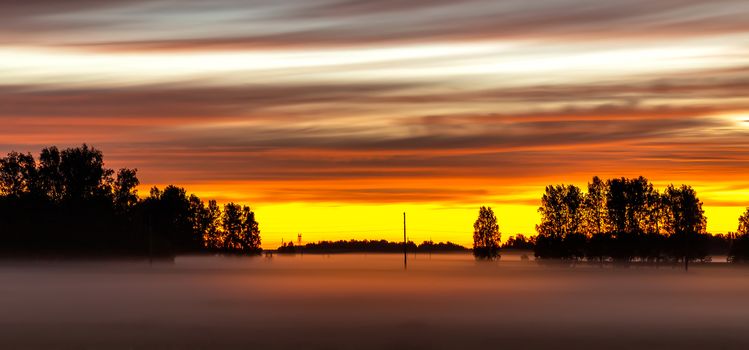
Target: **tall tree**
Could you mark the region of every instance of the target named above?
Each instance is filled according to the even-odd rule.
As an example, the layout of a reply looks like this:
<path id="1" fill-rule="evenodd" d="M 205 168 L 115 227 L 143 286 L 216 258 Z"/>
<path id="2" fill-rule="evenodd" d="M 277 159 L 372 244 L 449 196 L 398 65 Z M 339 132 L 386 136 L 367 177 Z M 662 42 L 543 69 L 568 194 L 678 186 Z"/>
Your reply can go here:
<path id="1" fill-rule="evenodd" d="M 244 223 L 245 229 L 242 239 L 243 250 L 246 252 L 254 252 L 260 250 L 261 242 L 259 226 L 259 223 L 256 221 L 255 214 L 250 207 L 246 206 L 242 209 L 245 214 L 245 219 Z"/>
<path id="2" fill-rule="evenodd" d="M 539 235 L 553 239 L 561 239 L 564 235 L 567 225 L 567 210 L 565 201 L 566 199 L 566 187 L 562 185 L 551 185 L 546 187 L 545 192 L 542 196 L 541 205 L 538 210 L 541 215 L 541 222 L 535 226 Z"/>
<path id="3" fill-rule="evenodd" d="M 628 181 L 624 178 L 620 178 L 616 179 L 611 179 L 607 181 L 607 197 L 606 202 L 607 204 L 608 224 L 615 235 L 618 235 L 627 233 L 629 229 L 627 219 L 628 215 L 628 211 L 631 206 L 628 202 Z"/>
<path id="4" fill-rule="evenodd" d="M 473 243 L 473 251 L 475 256 L 480 259 L 493 259 L 498 257 L 501 239 L 501 235 L 497 221 L 497 218 L 491 208 L 483 206 L 479 210 L 479 215 L 474 224 Z"/>
<path id="5" fill-rule="evenodd" d="M 639 177 L 635 179 L 620 178 L 609 180 L 608 183 L 607 206 L 609 222 L 613 230 L 616 235 L 634 235 L 648 231 L 648 225 L 653 221 L 651 217 L 653 211 L 651 206 L 656 205 L 658 197 L 652 184 L 645 177 Z"/>
<path id="6" fill-rule="evenodd" d="M 224 249 L 231 250 L 240 248 L 240 243 L 239 243 L 242 230 L 242 209 L 240 205 L 233 203 L 226 203 L 224 206 L 222 218 L 222 227 L 225 237 L 224 242 Z"/>
<path id="7" fill-rule="evenodd" d="M 609 244 L 609 240 L 607 220 L 608 215 L 607 210 L 607 194 L 608 188 L 606 182 L 601 179 L 596 175 L 588 184 L 588 188 L 584 203 L 585 233 L 588 238 L 588 244 L 586 254 L 589 259 L 596 259 L 602 262 L 607 253 L 606 249 Z"/>
<path id="8" fill-rule="evenodd" d="M 204 202 L 195 194 L 191 194 L 188 199 L 189 205 L 189 212 L 188 216 L 191 224 L 193 236 L 200 236 L 202 240 L 205 246 L 205 238 L 204 234 L 206 230 L 208 225 L 207 221 L 208 211 L 206 207 Z"/>
<path id="9" fill-rule="evenodd" d="M 52 146 L 42 149 L 39 157 L 38 174 L 38 186 L 42 192 L 46 194 L 47 197 L 55 201 L 62 199 L 63 195 L 63 176 L 60 169 L 61 161 L 61 154 L 57 147 Z"/>
<path id="10" fill-rule="evenodd" d="M 588 190 L 585 196 L 584 209 L 586 232 L 589 236 L 600 235 L 606 232 L 606 223 L 607 209 L 606 204 L 607 190 L 606 183 L 597 176 L 596 175 L 588 185 Z"/>
<path id="11" fill-rule="evenodd" d="M 739 221 L 738 228 L 736 233 L 739 235 L 749 235 L 749 207 L 747 207 L 744 213 L 739 217 Z"/>
<path id="12" fill-rule="evenodd" d="M 694 235 L 704 232 L 706 225 L 706 219 L 702 207 L 702 203 L 698 198 L 695 191 L 691 186 L 683 185 L 676 187 L 670 184 L 666 189 L 663 195 L 663 203 L 665 207 L 667 215 L 665 217 L 665 228 L 668 233 L 680 235 L 685 234 Z"/>
<path id="13" fill-rule="evenodd" d="M 14 152 L 10 152 L 6 157 L 0 158 L 0 192 L 6 196 L 17 197 L 27 194 L 33 191 L 35 186 L 36 170 L 36 164 L 32 154 L 25 154 Z"/>
<path id="14" fill-rule="evenodd" d="M 645 199 L 645 210 L 642 217 L 643 225 L 643 232 L 650 234 L 661 234 L 663 230 L 662 224 L 665 219 L 664 217 L 666 209 L 663 204 L 662 195 L 654 188 L 652 184 L 651 184 L 646 188 Z"/>
<path id="15" fill-rule="evenodd" d="M 579 187 L 573 185 L 569 185 L 565 188 L 564 195 L 564 205 L 566 218 L 565 236 L 581 234 L 584 223 L 584 217 L 583 213 L 584 203 L 584 197 L 582 192 Z"/>
<path id="16" fill-rule="evenodd" d="M 204 243 L 207 248 L 219 249 L 223 247 L 223 243 L 225 239 L 221 227 L 221 217 L 222 213 L 220 208 L 215 200 L 210 200 L 205 210 L 205 215 L 202 219 L 204 220 L 203 224 L 204 230 Z"/>
<path id="17" fill-rule="evenodd" d="M 202 234 L 196 234 L 193 229 L 193 224 L 191 220 L 190 206 L 190 202 L 183 188 L 172 185 L 167 185 L 162 192 L 156 187 L 152 188 L 150 197 L 145 200 L 143 204 L 152 229 L 158 236 L 164 239 L 172 245 L 172 249 L 177 252 L 194 251 L 201 249 L 203 247 Z"/>
<path id="18" fill-rule="evenodd" d="M 563 238 L 563 243 L 566 257 L 576 259 L 582 259 L 585 255 L 586 237 L 584 231 L 585 220 L 584 215 L 584 196 L 579 187 L 572 185 L 567 185 L 564 199 L 567 223 Z"/>
<path id="19" fill-rule="evenodd" d="M 706 219 L 702 207 L 702 203 L 698 198 L 693 188 L 684 184 L 678 188 L 670 184 L 666 189 L 663 195 L 663 203 L 667 214 L 665 216 L 665 228 L 675 243 L 673 248 L 675 256 L 684 256 L 685 265 L 691 259 L 700 258 L 704 257 L 707 253 L 706 249 L 700 244 L 699 235 L 704 233 L 706 225 Z"/>
<path id="20" fill-rule="evenodd" d="M 62 176 L 65 198 L 73 200 L 80 200 L 109 195 L 111 190 L 113 170 L 104 167 L 103 156 L 101 151 L 83 144 L 81 147 L 65 149 L 61 152 L 60 171 Z"/>
<path id="21" fill-rule="evenodd" d="M 547 186 L 538 211 L 541 215 L 541 221 L 536 227 L 538 234 L 536 256 L 544 258 L 581 258 L 584 254 L 585 239 L 583 229 L 585 220 L 583 215 L 584 199 L 582 192 L 576 185 L 554 185 Z"/>
<path id="22" fill-rule="evenodd" d="M 607 219 L 612 241 L 610 253 L 614 259 L 627 261 L 636 257 L 650 254 L 643 249 L 643 237 L 647 234 L 657 234 L 658 229 L 660 198 L 653 185 L 645 178 L 641 176 L 633 179 L 621 178 L 607 180 L 608 189 L 606 202 L 607 206 Z"/>
<path id="23" fill-rule="evenodd" d="M 117 175 L 113 185 L 113 197 L 115 208 L 123 212 L 130 210 L 138 201 L 137 189 L 136 187 L 141 183 L 137 177 L 137 169 L 133 169 L 121 168 L 117 173 Z"/>
<path id="24" fill-rule="evenodd" d="M 224 207 L 222 222 L 222 227 L 224 231 L 224 245 L 225 249 L 234 250 L 238 250 L 246 252 L 250 252 L 259 251 L 261 242 L 260 237 L 259 225 L 255 219 L 255 213 L 247 206 L 243 206 L 233 203 L 226 203 Z"/>

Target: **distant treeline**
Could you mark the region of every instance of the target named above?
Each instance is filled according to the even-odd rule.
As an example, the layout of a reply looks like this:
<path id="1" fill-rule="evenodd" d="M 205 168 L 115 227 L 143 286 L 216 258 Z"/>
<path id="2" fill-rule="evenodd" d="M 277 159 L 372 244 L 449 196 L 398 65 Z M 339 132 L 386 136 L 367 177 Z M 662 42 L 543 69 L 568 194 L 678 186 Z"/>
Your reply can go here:
<path id="1" fill-rule="evenodd" d="M 706 219 L 701 203 L 692 187 L 685 185 L 678 186 L 670 185 L 661 193 L 645 178 L 617 178 L 604 181 L 595 176 L 587 187 L 587 193 L 573 185 L 559 185 L 547 186 L 538 210 L 541 215 L 541 222 L 536 226 L 537 234 L 534 246 L 536 258 L 544 258 L 658 262 L 663 261 L 706 260 L 713 252 L 726 251 L 732 261 L 746 261 L 748 248 L 747 214 L 742 215 L 738 233 L 725 236 L 711 236 L 706 231 Z"/>
<path id="2" fill-rule="evenodd" d="M 533 250 L 535 247 L 535 237 L 527 237 L 521 233 L 510 238 L 506 241 L 501 244 L 501 249 L 520 250 Z"/>
<path id="3" fill-rule="evenodd" d="M 80 147 L 59 150 L 55 146 L 42 149 L 37 161 L 32 155 L 13 152 L 0 159 L 0 253 L 7 255 L 139 255 L 154 255 L 167 256 L 179 253 L 211 251 L 239 253 L 254 253 L 260 250 L 259 228 L 254 214 L 249 207 L 228 203 L 221 208 L 212 200 L 206 203 L 194 195 L 187 195 L 183 188 L 170 185 L 161 190 L 152 188 L 148 197 L 139 199 L 136 188 L 139 184 L 135 169 L 122 168 L 117 171 L 104 167 L 102 152 L 85 144 Z"/>
<path id="4" fill-rule="evenodd" d="M 403 242 L 391 242 L 384 240 L 340 240 L 338 241 L 322 241 L 314 243 L 308 243 L 301 246 L 296 246 L 291 242 L 283 244 L 276 250 L 280 253 L 309 253 L 313 254 L 317 253 L 324 254 L 337 253 L 360 252 L 395 253 L 401 253 L 405 250 Z M 414 252 L 425 253 L 434 252 L 459 252 L 468 251 L 465 247 L 451 242 L 444 242 L 435 243 L 431 241 L 425 241 L 418 245 L 409 240 L 406 245 L 407 252 Z"/>

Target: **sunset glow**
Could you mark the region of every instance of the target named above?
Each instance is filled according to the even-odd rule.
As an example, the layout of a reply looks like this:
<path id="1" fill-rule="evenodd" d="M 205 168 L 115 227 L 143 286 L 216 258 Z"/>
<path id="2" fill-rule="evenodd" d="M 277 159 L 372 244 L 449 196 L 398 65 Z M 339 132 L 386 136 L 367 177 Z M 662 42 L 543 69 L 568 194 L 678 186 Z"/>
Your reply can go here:
<path id="1" fill-rule="evenodd" d="M 205 199 L 249 204 L 257 214 L 264 248 L 273 248 L 302 234 L 304 241 L 358 238 L 398 240 L 402 235 L 402 213 L 407 212 L 409 239 L 419 242 L 430 239 L 471 245 L 472 223 L 481 205 L 494 207 L 503 237 L 517 233 L 534 234 L 539 217 L 536 211 L 545 185 L 559 183 L 584 185 L 593 177 L 645 176 L 661 190 L 671 183 L 693 185 L 703 203 L 710 233 L 736 231 L 738 217 L 749 204 L 749 3 L 745 1 L 645 1 L 613 2 L 557 0 L 540 2 L 471 0 L 471 6 L 451 1 L 366 1 L 314 0 L 293 2 L 220 0 L 171 2 L 158 0 L 46 1 L 28 3 L 0 2 L 0 32 L 0 152 L 36 152 L 46 145 L 75 146 L 85 142 L 103 151 L 109 168 L 138 167 L 141 197 L 153 186 L 179 185 Z"/>

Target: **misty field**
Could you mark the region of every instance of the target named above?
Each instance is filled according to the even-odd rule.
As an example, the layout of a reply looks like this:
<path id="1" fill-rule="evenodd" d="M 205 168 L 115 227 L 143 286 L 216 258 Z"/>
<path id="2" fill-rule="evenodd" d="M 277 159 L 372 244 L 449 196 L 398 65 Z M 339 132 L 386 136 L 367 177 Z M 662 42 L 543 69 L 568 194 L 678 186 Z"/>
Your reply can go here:
<path id="1" fill-rule="evenodd" d="M 749 269 L 721 263 L 693 266 L 688 273 L 673 265 L 621 267 L 586 265 L 572 267 L 541 265 L 532 260 L 523 262 L 518 255 L 505 255 L 499 262 L 476 262 L 470 254 L 409 255 L 408 271 L 403 271 L 403 255 L 375 254 L 348 254 L 259 257 L 179 257 L 172 263 L 122 262 L 4 262 L 0 265 L 0 335 L 4 348 L 121 349 L 181 349 L 244 348 L 267 349 L 487 349 L 492 348 L 706 349 L 749 349 Z"/>

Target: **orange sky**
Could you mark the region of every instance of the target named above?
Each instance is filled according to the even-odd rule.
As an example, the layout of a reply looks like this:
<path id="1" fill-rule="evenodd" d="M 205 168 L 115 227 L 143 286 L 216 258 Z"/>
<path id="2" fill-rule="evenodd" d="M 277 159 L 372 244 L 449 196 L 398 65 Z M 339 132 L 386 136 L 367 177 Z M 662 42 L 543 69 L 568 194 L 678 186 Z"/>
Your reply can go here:
<path id="1" fill-rule="evenodd" d="M 538 218 L 536 210 L 544 185 L 554 183 L 585 184 L 591 177 L 646 176 L 661 188 L 670 183 L 694 185 L 705 204 L 710 232 L 735 230 L 739 214 L 749 203 L 749 5 L 744 1 L 571 1 L 405 1 L 315 0 L 293 2 L 253 1 L 251 5 L 230 0 L 173 2 L 154 0 L 0 2 L 0 151 L 37 151 L 46 145 L 71 146 L 85 142 L 103 150 L 109 167 L 138 167 L 144 194 L 151 185 L 178 184 L 204 198 L 250 203 L 258 213 L 266 248 L 302 233 L 305 240 L 400 237 L 402 211 L 409 212 L 410 237 L 470 243 L 471 226 L 480 205 L 495 206 L 503 233 L 532 233 Z"/>

